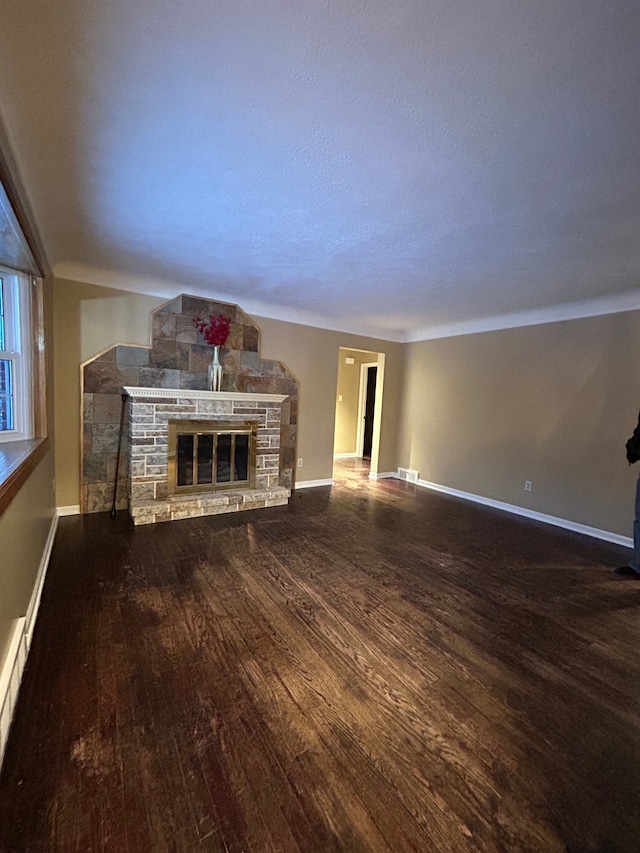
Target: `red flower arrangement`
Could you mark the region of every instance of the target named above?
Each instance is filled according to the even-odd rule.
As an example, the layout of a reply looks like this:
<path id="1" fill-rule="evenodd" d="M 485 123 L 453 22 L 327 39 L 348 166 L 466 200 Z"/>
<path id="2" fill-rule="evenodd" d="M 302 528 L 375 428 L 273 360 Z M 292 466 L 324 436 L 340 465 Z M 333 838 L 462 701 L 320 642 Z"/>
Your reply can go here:
<path id="1" fill-rule="evenodd" d="M 223 346 L 226 342 L 230 333 L 231 327 L 231 320 L 223 315 L 210 315 L 207 321 L 198 316 L 194 318 L 193 322 L 197 329 L 203 336 L 207 344 L 214 346 Z"/>

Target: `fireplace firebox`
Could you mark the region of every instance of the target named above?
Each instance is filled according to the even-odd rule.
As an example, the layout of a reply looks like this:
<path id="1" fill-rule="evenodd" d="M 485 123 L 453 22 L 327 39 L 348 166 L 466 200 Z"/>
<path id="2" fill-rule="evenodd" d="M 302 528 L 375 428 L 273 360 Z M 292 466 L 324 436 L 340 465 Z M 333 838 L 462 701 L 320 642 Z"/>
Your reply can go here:
<path id="1" fill-rule="evenodd" d="M 167 486 L 169 495 L 190 494 L 240 488 L 249 489 L 255 487 L 257 423 L 249 421 L 241 422 L 213 422 L 209 420 L 170 420 L 168 424 L 168 451 Z"/>

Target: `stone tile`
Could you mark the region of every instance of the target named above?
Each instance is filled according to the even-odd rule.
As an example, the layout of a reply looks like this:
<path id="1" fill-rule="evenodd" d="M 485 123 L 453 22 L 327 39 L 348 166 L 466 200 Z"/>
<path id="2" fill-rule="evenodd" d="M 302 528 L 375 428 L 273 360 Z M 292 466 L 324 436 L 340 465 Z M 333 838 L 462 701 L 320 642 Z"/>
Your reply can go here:
<path id="1" fill-rule="evenodd" d="M 194 508 L 185 510 L 173 511 L 171 514 L 172 520 L 181 520 L 196 517 L 200 517 L 204 515 L 202 508 L 194 507 Z"/>
<path id="2" fill-rule="evenodd" d="M 154 499 L 154 483 L 133 483 L 131 487 L 131 499 L 134 504 L 139 501 L 150 500 Z"/>
<path id="3" fill-rule="evenodd" d="M 294 469 L 296 461 L 296 450 L 295 446 L 287 445 L 281 445 L 280 458 L 282 467 L 286 468 L 290 467 Z"/>
<path id="4" fill-rule="evenodd" d="M 118 458 L 118 454 L 116 453 L 106 454 L 107 475 L 105 479 L 109 482 L 113 483 L 115 480 L 116 465 Z M 120 452 L 120 462 L 118 474 L 119 480 L 126 483 L 128 478 L 129 462 L 127 452 Z"/>
<path id="5" fill-rule="evenodd" d="M 279 380 L 269 377 L 252 376 L 244 375 L 237 376 L 236 386 L 236 390 L 241 393 L 282 393 L 275 390 L 276 384 Z"/>
<path id="6" fill-rule="evenodd" d="M 189 353 L 190 345 L 186 343 L 181 343 L 169 340 L 154 340 L 149 361 L 149 364 L 153 367 L 171 370 L 180 370 L 184 371 L 189 370 Z"/>
<path id="7" fill-rule="evenodd" d="M 293 486 L 293 468 L 282 468 L 280 473 L 280 477 L 279 481 L 280 485 L 290 490 Z"/>
<path id="8" fill-rule="evenodd" d="M 265 428 L 261 430 L 261 434 L 265 437 L 274 437 L 279 438 L 281 433 L 279 428 Z"/>
<path id="9" fill-rule="evenodd" d="M 243 326 L 236 323 L 232 323 L 229 336 L 225 344 L 228 349 L 235 350 L 242 350 L 243 346 Z"/>
<path id="10" fill-rule="evenodd" d="M 83 453 L 92 453 L 92 444 L 93 438 L 92 434 L 93 428 L 92 424 L 84 424 L 82 430 L 82 443 Z"/>
<path id="11" fill-rule="evenodd" d="M 280 430 L 280 437 L 283 446 L 291 447 L 295 447 L 297 443 L 297 425 L 283 425 Z"/>
<path id="12" fill-rule="evenodd" d="M 84 367 L 84 393 L 106 394 L 104 393 L 121 394 L 124 386 L 139 386 L 140 371 L 145 369 L 132 366 L 117 365 L 113 363 L 93 362 Z"/>
<path id="13" fill-rule="evenodd" d="M 198 504 L 203 507 L 218 506 L 229 506 L 229 498 L 228 493 L 221 492 L 209 494 L 205 497 L 199 497 Z"/>
<path id="14" fill-rule="evenodd" d="M 288 374 L 280 362 L 261 359 L 256 352 L 243 352 L 241 358 L 241 366 L 243 372 L 248 372 L 252 375 L 259 376 L 266 376 L 278 378 L 285 378 Z"/>
<path id="15" fill-rule="evenodd" d="M 206 374 L 209 366 L 211 364 L 214 354 L 213 347 L 206 345 L 196 345 L 192 344 L 189 348 L 189 359 L 188 370 L 191 372 L 202 373 Z"/>
<path id="16" fill-rule="evenodd" d="M 155 500 L 166 500 L 167 498 L 168 486 L 166 481 L 164 482 L 155 482 Z"/>
<path id="17" fill-rule="evenodd" d="M 222 385 L 221 390 L 227 392 L 234 392 L 238 391 L 238 374 L 225 373 L 223 370 Z"/>
<path id="18" fill-rule="evenodd" d="M 175 341 L 176 337 L 176 323 L 177 315 L 173 313 L 155 313 L 152 319 L 152 340 L 154 344 L 158 340 L 171 340 Z"/>
<path id="19" fill-rule="evenodd" d="M 297 382 L 292 376 L 282 378 L 277 378 L 275 381 L 275 393 L 289 395 L 290 397 L 297 396 Z"/>
<path id="20" fill-rule="evenodd" d="M 272 496 L 268 489 L 255 489 L 250 492 L 244 493 L 243 498 L 244 502 L 247 502 L 253 498 L 254 501 L 265 500 Z"/>
<path id="21" fill-rule="evenodd" d="M 148 364 L 150 347 L 118 345 L 116 348 L 116 363 L 120 365 L 145 366 Z"/>
<path id="22" fill-rule="evenodd" d="M 254 326 L 245 324 L 243 327 L 243 341 L 242 350 L 250 352 L 259 352 L 259 330 Z"/>
<path id="23" fill-rule="evenodd" d="M 226 416 L 232 414 L 232 402 L 228 400 L 197 400 L 196 405 L 198 414 L 217 415 Z"/>
<path id="24" fill-rule="evenodd" d="M 116 355 L 115 347 L 110 348 L 96 357 L 93 361 L 100 362 L 104 362 L 111 363 L 115 362 Z"/>
<path id="25" fill-rule="evenodd" d="M 93 454 L 117 452 L 118 448 L 119 428 L 119 424 L 94 424 L 92 431 L 92 450 Z"/>
<path id="26" fill-rule="evenodd" d="M 155 452 L 156 438 L 151 436 L 136 436 L 134 445 L 131 447 L 138 452 Z"/>
<path id="27" fill-rule="evenodd" d="M 170 313 L 181 314 L 183 311 L 183 295 L 180 295 L 173 300 L 161 306 L 153 312 L 152 316 L 161 313 Z"/>
<path id="28" fill-rule="evenodd" d="M 236 322 L 243 325 L 251 326 L 257 328 L 249 316 L 240 308 L 236 305 Z"/>
<path id="29" fill-rule="evenodd" d="M 184 402 L 180 404 L 178 403 L 167 402 L 155 405 L 155 419 L 158 423 L 161 419 L 157 416 L 161 413 L 166 413 L 166 412 L 174 414 L 181 413 L 187 414 L 196 412 L 196 404 L 194 400 L 192 404 L 187 404 Z"/>
<path id="30" fill-rule="evenodd" d="M 209 505 L 211 506 L 202 507 L 201 514 L 205 516 L 224 514 L 232 512 L 237 512 L 241 508 L 240 505 L 235 505 L 232 507 L 227 506 L 223 506 Z"/>
<path id="31" fill-rule="evenodd" d="M 157 453 L 153 454 L 150 454 L 145 457 L 147 467 L 152 466 L 166 466 L 167 456 L 163 453 Z"/>
<path id="32" fill-rule="evenodd" d="M 208 378 L 206 373 L 197 373 L 184 371 L 180 371 L 180 388 L 187 390 L 207 390 Z"/>
<path id="33" fill-rule="evenodd" d="M 88 423 L 92 423 L 94 418 L 93 415 L 94 395 L 93 394 L 83 393 L 83 422 Z"/>
<path id="34" fill-rule="evenodd" d="M 136 478 L 145 476 L 145 465 L 144 460 L 133 460 L 131 464 L 131 476 Z"/>
<path id="35" fill-rule="evenodd" d="M 146 470 L 148 476 L 167 477 L 167 469 L 166 465 L 162 466 L 153 466 L 147 465 Z"/>
<path id="36" fill-rule="evenodd" d="M 198 337 L 198 332 L 193 322 L 193 318 L 181 314 L 176 316 L 175 337 L 176 341 L 192 344 L 197 343 Z"/>
<path id="37" fill-rule="evenodd" d="M 147 524 L 155 522 L 155 513 L 149 510 L 145 510 L 144 512 L 135 512 L 130 508 L 130 513 L 132 516 L 133 521 L 135 525 Z"/>
<path id="38" fill-rule="evenodd" d="M 180 371 L 176 369 L 149 368 L 141 367 L 139 370 L 139 382 L 134 383 L 143 387 L 174 388 L 178 388 L 180 384 Z"/>
<path id="39" fill-rule="evenodd" d="M 207 318 L 211 315 L 217 315 L 221 314 L 229 318 L 232 322 L 236 322 L 237 307 L 232 304 L 188 296 L 183 296 L 182 307 L 182 314 L 186 316 L 190 319 L 199 316 L 203 318 Z"/>
<path id="40" fill-rule="evenodd" d="M 88 512 L 101 512 L 110 510 L 113 498 L 113 484 L 105 483 L 86 484 L 85 498 L 86 502 L 83 509 Z M 125 507 L 126 505 L 126 492 L 125 494 Z"/>
<path id="41" fill-rule="evenodd" d="M 96 423 L 119 423 L 122 405 L 122 398 L 121 394 L 103 393 L 105 394 L 97 394 L 93 395 L 94 399 L 93 406 L 93 421 Z"/>
<path id="42" fill-rule="evenodd" d="M 107 481 L 107 457 L 103 454 L 85 453 L 83 460 L 82 482 L 86 484 L 89 483 L 102 483 Z"/>

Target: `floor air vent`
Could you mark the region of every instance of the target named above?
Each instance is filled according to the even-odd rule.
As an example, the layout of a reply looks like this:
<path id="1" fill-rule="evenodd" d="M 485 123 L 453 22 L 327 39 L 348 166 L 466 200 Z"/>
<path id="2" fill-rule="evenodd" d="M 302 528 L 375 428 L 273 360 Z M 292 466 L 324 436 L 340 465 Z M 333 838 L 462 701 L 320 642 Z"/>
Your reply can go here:
<path id="1" fill-rule="evenodd" d="M 419 472 L 415 470 L 403 468 L 398 468 L 398 478 L 412 483 L 417 483 L 419 478 Z"/>

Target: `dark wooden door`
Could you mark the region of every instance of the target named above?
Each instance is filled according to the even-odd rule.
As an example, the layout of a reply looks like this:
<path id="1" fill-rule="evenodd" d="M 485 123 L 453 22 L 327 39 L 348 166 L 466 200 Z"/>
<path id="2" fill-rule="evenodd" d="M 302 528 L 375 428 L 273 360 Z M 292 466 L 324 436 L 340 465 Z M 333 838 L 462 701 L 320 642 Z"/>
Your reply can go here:
<path id="1" fill-rule="evenodd" d="M 368 367 L 367 376 L 367 383 L 364 424 L 363 458 L 371 458 L 373 435 L 373 424 L 375 400 L 377 372 L 377 366 Z"/>

